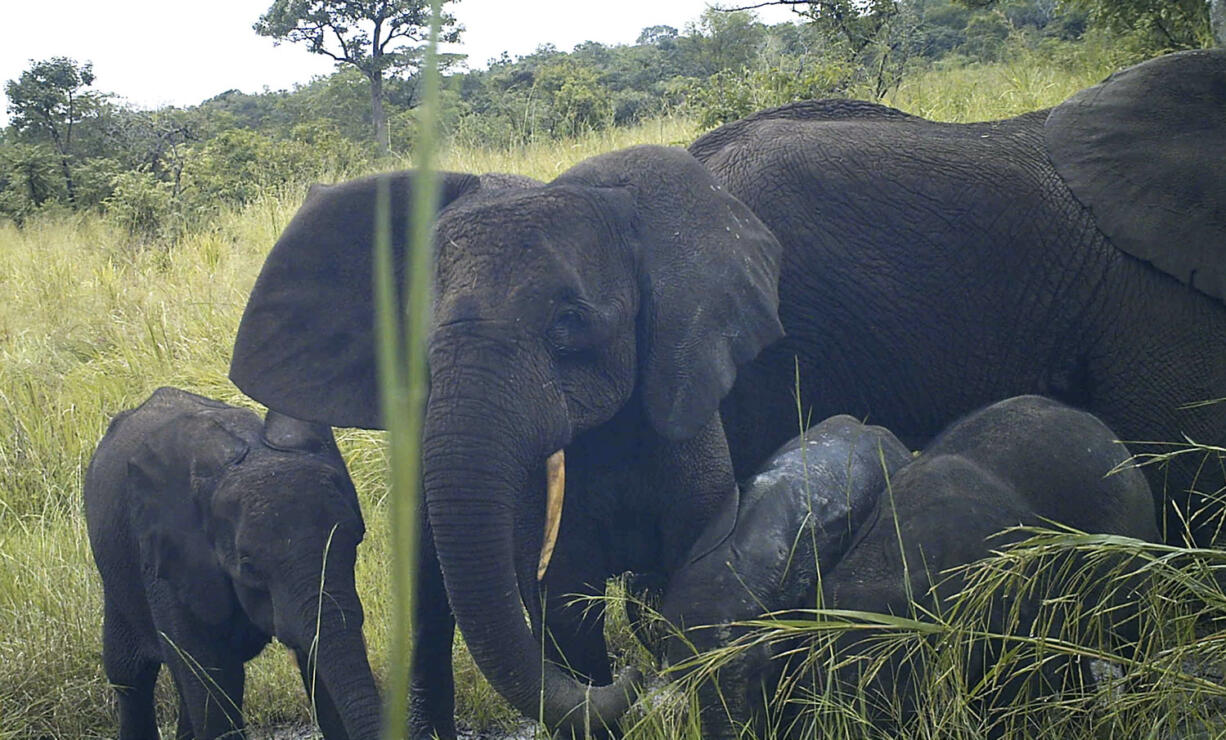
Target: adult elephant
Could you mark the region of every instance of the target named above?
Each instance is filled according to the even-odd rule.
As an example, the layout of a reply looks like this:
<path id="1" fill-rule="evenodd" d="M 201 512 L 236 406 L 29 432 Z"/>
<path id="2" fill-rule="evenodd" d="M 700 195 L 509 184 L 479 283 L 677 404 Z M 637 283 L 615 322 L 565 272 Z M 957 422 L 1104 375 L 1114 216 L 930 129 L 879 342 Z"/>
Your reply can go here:
<path id="1" fill-rule="evenodd" d="M 588 159 L 545 186 L 532 187 L 497 176 L 445 174 L 436 234 L 436 301 L 429 347 L 430 387 L 422 449 L 428 533 L 423 542 L 413 703 L 414 736 L 453 736 L 449 602 L 471 655 L 495 688 L 524 714 L 576 735 L 614 723 L 632 698 L 631 677 L 612 682 L 603 636 L 603 612 L 572 596 L 602 594 L 608 577 L 627 571 L 667 575 L 678 567 L 696 536 L 737 489 L 717 407 L 740 367 L 782 334 L 777 317 L 778 242 L 744 205 L 726 194 L 694 157 L 676 148 L 640 147 Z M 382 183 L 392 190 L 394 242 L 401 243 L 412 173 L 392 173 L 313 190 L 268 257 L 246 309 L 235 347 L 231 376 L 243 390 L 274 409 L 341 426 L 380 427 L 373 369 L 371 265 L 375 193 Z M 546 463 L 564 448 L 568 491 L 555 551 L 538 587 L 546 522 Z M 525 624 L 521 602 L 527 605 L 536 635 Z M 553 662 L 542 664 L 542 640 Z"/>
<path id="2" fill-rule="evenodd" d="M 444 588 L 473 656 L 491 683 L 520 710 L 558 726 L 610 720 L 624 705 L 623 686 L 593 691 L 540 658 L 540 643 L 521 622 L 519 592 L 539 631 L 542 598 L 551 632 L 546 653 L 597 685 L 611 680 L 598 611 L 574 606 L 564 595 L 600 593 L 606 576 L 627 569 L 671 575 L 704 524 L 735 497 L 728 442 L 739 474 L 749 474 L 796 429 L 795 373 L 814 419 L 846 411 L 888 426 L 914 448 L 961 415 L 1003 397 L 1039 392 L 1094 411 L 1128 439 L 1226 441 L 1226 416 L 1219 407 L 1180 409 L 1180 403 L 1226 396 L 1222 171 L 1225 69 L 1221 53 L 1168 57 L 1130 70 L 1054 109 L 992 124 L 935 124 L 872 104 L 826 101 L 769 111 L 710 133 L 685 152 L 650 146 L 595 157 L 536 189 L 498 190 L 478 176 L 447 174 L 436 236 L 438 267 L 424 466 L 430 536 L 424 538 L 423 604 L 440 603 Z M 369 250 L 376 178 L 314 191 L 267 258 L 238 333 L 231 376 L 247 393 L 285 414 L 341 425 L 379 426 L 373 378 Z M 553 562 L 537 592 L 537 553 L 542 541 L 546 459 L 565 447 L 570 491 Z M 448 680 L 415 674 L 415 728 L 451 732 Z M 450 621 L 436 611 L 419 617 L 419 667 L 449 661 Z M 398 229 L 410 175 L 389 175 Z M 1171 490 L 1190 488 L 1195 470 L 1171 470 Z M 1205 149 L 1195 158 L 1168 149 L 1191 138 Z M 1187 207 L 1171 217 L 1170 188 Z"/>
<path id="3" fill-rule="evenodd" d="M 1126 441 L 1226 443 L 1226 404 L 1194 406 L 1226 395 L 1226 54 L 1218 49 L 1169 55 L 1134 66 L 1050 109 L 1000 121 L 970 124 L 939 124 L 871 103 L 840 100 L 805 102 L 762 112 L 708 133 L 688 149 L 781 240 L 780 317 L 788 335 L 743 371 L 722 409 L 737 472 L 749 471 L 792 434 L 795 426 L 778 422 L 795 414 L 793 357 L 798 359 L 800 393 L 815 419 L 842 412 L 888 427 L 913 449 L 921 446 L 953 419 L 1002 398 L 1029 393 L 1048 395 L 1098 415 Z M 1203 495 L 1222 490 L 1224 461 L 1187 455 L 1146 470 L 1172 541 L 1180 541 Z M 1199 540 L 1211 539 L 1218 524 L 1202 513 L 1190 525 Z"/>

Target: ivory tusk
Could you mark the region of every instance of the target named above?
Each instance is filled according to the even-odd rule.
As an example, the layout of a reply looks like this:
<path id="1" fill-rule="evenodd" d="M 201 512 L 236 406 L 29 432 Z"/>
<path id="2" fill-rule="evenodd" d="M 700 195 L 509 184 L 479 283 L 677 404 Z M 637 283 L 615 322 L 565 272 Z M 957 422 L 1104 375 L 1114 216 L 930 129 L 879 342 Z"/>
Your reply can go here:
<path id="1" fill-rule="evenodd" d="M 565 487 L 565 472 L 564 451 L 560 449 L 548 457 L 546 464 L 547 488 L 546 517 L 543 542 L 540 555 L 537 573 L 538 582 L 543 579 L 553 554 L 560 525 Z"/>

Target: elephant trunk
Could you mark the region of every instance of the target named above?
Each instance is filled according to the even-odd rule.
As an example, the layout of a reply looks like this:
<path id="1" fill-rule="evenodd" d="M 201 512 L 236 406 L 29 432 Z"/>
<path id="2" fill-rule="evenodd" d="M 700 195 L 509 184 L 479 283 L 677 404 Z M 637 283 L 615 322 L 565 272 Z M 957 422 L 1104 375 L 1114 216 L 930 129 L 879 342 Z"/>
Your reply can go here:
<path id="1" fill-rule="evenodd" d="M 580 682 L 543 658 L 542 645 L 532 636 L 524 617 L 516 573 L 513 534 L 517 501 L 541 498 L 526 495 L 526 485 L 548 456 L 569 441 L 569 423 L 560 397 L 541 399 L 542 393 L 511 393 L 506 378 L 520 373 L 481 371 L 468 365 L 461 371 L 446 367 L 432 351 L 431 395 L 427 410 L 423 450 L 423 481 L 429 520 L 451 607 L 473 659 L 494 688 L 525 716 L 538 718 L 553 729 L 571 729 L 582 735 L 585 727 L 612 726 L 633 699 L 635 676 L 623 676 L 610 686 L 594 687 Z M 530 368 L 522 374 L 534 378 Z"/>
<path id="2" fill-rule="evenodd" d="M 351 583 L 338 589 L 330 576 L 322 601 L 316 596 L 300 606 L 300 622 L 316 628 L 298 640 L 299 663 L 308 692 L 313 698 L 320 696 L 318 688 L 321 684 L 331 702 L 316 701 L 317 718 L 325 736 L 346 736 L 352 740 L 377 740 L 381 734 L 382 704 L 369 663 L 362 631 L 363 613 Z M 314 660 L 307 659 L 306 654 L 314 656 Z"/>

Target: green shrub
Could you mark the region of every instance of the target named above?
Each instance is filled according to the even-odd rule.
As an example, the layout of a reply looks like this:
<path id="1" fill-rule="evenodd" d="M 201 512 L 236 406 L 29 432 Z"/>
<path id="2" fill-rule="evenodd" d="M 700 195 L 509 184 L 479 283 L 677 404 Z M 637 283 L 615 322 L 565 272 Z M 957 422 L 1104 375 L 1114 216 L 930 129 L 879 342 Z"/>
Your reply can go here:
<path id="1" fill-rule="evenodd" d="M 189 155 L 183 171 L 183 193 L 192 211 L 201 215 L 214 212 L 223 203 L 242 205 L 252 203 L 262 197 L 275 194 L 287 187 L 320 180 L 334 181 L 356 172 L 367 164 L 367 156 L 362 147 L 341 136 L 331 124 L 323 121 L 295 125 L 288 140 L 274 139 L 252 130 L 230 129 L 210 139 Z"/>
<path id="2" fill-rule="evenodd" d="M 171 183 L 159 181 L 151 173 L 140 171 L 130 171 L 116 174 L 111 182 L 112 193 L 103 201 L 104 211 L 110 221 L 130 234 L 152 237 L 164 232 L 175 217 L 176 204 Z"/>
<path id="3" fill-rule="evenodd" d="M 63 195 L 63 180 L 58 169 L 58 159 L 48 146 L 39 144 L 12 143 L 0 147 L 0 214 L 20 224 L 46 204 L 60 199 Z"/>
<path id="4" fill-rule="evenodd" d="M 800 58 L 786 61 L 777 66 L 763 67 L 752 70 L 724 70 L 690 86 L 686 106 L 704 129 L 741 118 L 755 111 L 778 106 L 795 101 L 839 96 L 845 92 L 855 70 L 850 64 L 836 60 L 824 60 L 816 58 Z"/>

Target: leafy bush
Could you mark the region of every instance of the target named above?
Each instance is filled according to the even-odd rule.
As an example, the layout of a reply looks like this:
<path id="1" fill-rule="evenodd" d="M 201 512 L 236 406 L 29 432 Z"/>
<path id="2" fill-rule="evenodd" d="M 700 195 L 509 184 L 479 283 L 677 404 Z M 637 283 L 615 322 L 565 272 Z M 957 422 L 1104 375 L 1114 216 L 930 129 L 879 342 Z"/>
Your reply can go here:
<path id="1" fill-rule="evenodd" d="M 130 171 L 117 174 L 112 181 L 112 193 L 103 202 L 104 210 L 109 220 L 132 235 L 152 237 L 164 232 L 174 217 L 176 204 L 171 183 L 158 180 L 149 173 L 141 171 Z"/>
<path id="2" fill-rule="evenodd" d="M 53 151 L 45 145 L 37 144 L 14 143 L 0 147 L 0 215 L 21 224 L 46 203 L 60 199 L 63 194 L 63 180 L 57 171 L 58 161 Z"/>
<path id="3" fill-rule="evenodd" d="M 247 204 L 290 185 L 324 179 L 331 180 L 340 179 L 364 166 L 367 160 L 365 152 L 360 146 L 344 138 L 327 122 L 317 121 L 293 127 L 290 140 L 273 139 L 261 133 L 239 129 L 227 130 L 209 140 L 189 156 L 183 171 L 184 195 L 194 212 L 205 213 L 214 210 L 220 203 Z"/>
<path id="4" fill-rule="evenodd" d="M 750 70 L 725 70 L 691 86 L 687 100 L 687 108 L 698 120 L 700 127 L 706 129 L 741 118 L 755 111 L 801 100 L 836 96 L 844 93 L 855 71 L 852 66 L 837 60 L 821 60 L 813 58 L 792 60 L 787 64 Z"/>

